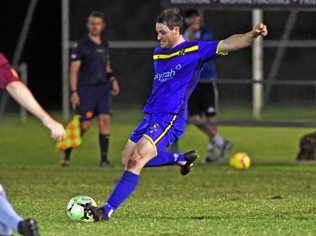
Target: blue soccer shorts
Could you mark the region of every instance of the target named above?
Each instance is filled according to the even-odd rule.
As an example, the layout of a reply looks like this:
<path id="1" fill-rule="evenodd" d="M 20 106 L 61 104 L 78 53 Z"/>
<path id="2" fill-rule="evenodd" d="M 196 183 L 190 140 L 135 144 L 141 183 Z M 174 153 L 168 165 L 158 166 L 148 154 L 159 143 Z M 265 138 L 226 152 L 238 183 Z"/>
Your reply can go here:
<path id="1" fill-rule="evenodd" d="M 155 149 L 156 153 L 163 150 L 172 144 L 180 138 L 184 132 L 186 125 L 186 120 L 183 116 L 174 114 L 147 114 L 144 118 L 138 125 L 137 127 L 132 133 L 129 140 L 136 143 L 143 137 L 150 141 L 153 145 Z"/>

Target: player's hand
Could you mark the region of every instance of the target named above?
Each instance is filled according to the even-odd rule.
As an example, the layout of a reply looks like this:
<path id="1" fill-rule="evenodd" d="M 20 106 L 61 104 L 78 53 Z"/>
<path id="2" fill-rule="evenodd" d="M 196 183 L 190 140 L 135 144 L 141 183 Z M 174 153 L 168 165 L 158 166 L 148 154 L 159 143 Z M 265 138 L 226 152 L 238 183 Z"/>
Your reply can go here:
<path id="1" fill-rule="evenodd" d="M 253 30 L 255 34 L 255 37 L 262 36 L 262 37 L 266 37 L 268 34 L 268 30 L 266 25 L 262 23 L 260 23 L 256 25 Z"/>
<path id="2" fill-rule="evenodd" d="M 49 130 L 50 128 L 51 133 L 51 137 L 56 140 L 58 141 L 62 141 L 65 137 L 66 136 L 66 132 L 64 128 L 61 124 L 57 122 L 53 119 L 49 117 L 48 117 L 43 120 L 44 127 L 45 125 Z"/>
<path id="3" fill-rule="evenodd" d="M 77 106 L 81 105 L 80 104 L 80 98 L 77 92 L 73 92 L 71 96 L 71 102 L 73 110 L 75 110 Z"/>
<path id="4" fill-rule="evenodd" d="M 116 96 L 120 93 L 120 89 L 119 82 L 118 83 L 117 79 L 114 79 L 112 82 L 112 95 Z"/>

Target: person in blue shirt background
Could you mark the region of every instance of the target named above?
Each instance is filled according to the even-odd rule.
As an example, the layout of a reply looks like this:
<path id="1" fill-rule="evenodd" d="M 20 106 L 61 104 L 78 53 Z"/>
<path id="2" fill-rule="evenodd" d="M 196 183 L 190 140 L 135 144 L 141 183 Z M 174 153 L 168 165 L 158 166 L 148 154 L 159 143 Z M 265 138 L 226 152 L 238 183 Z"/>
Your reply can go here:
<path id="1" fill-rule="evenodd" d="M 190 121 L 195 122 L 204 122 L 204 124 L 197 124 L 196 126 L 209 137 L 207 157 L 206 155 L 205 162 L 212 162 L 216 160 L 223 161 L 226 155 L 232 147 L 231 141 L 226 140 L 219 134 L 218 129 L 215 123 L 218 110 L 218 90 L 215 81 L 217 78 L 215 65 L 213 61 L 210 60 L 204 63 L 201 73 L 201 79 L 193 93 L 189 101 L 189 111 Z M 197 41 L 195 40 L 209 41 L 214 40 L 211 32 L 201 26 L 201 17 L 198 11 L 194 9 L 185 12 L 185 20 L 186 26 L 183 33 L 183 37 L 188 41 Z M 219 148 L 219 155 L 216 156 L 215 148 Z"/>
<path id="2" fill-rule="evenodd" d="M 87 204 L 85 208 L 86 213 L 92 216 L 95 221 L 110 220 L 112 213 L 116 211 L 119 207 L 135 190 L 138 184 L 141 172 L 144 167 L 155 167 L 167 165 L 176 165 L 180 166 L 180 173 L 185 176 L 190 172 L 193 162 L 197 159 L 197 155 L 195 151 L 183 153 L 172 153 L 164 150 L 179 139 L 184 132 L 187 119 L 187 104 L 192 93 L 199 81 L 201 71 L 205 62 L 212 60 L 222 55 L 227 55 L 231 52 L 239 50 L 250 46 L 257 37 L 268 35 L 267 27 L 261 23 L 256 26 L 249 32 L 242 34 L 236 34 L 220 41 L 195 41 L 193 42 L 185 41 L 181 33 L 183 22 L 183 18 L 178 9 L 166 9 L 157 17 L 156 26 L 157 38 L 160 44 L 154 51 L 153 59 L 154 63 L 154 77 L 152 93 L 148 99 L 144 109 L 145 115 L 143 119 L 132 133 L 122 152 L 122 161 L 124 165 L 124 171 L 121 177 L 107 201 L 102 207 L 97 207 Z"/>
<path id="3" fill-rule="evenodd" d="M 117 79 L 113 76 L 110 60 L 108 42 L 104 37 L 105 24 L 104 14 L 101 12 L 93 12 L 89 15 L 87 23 L 88 34 L 83 37 L 71 52 L 70 84 L 71 92 L 71 103 L 74 110 L 78 107 L 81 118 L 81 128 L 82 134 L 89 128 L 90 122 L 94 117 L 98 117 L 99 134 L 100 156 L 100 167 L 105 167 L 109 166 L 108 154 L 110 129 L 112 106 L 112 95 L 119 95 L 119 85 Z M 65 151 L 62 165 L 67 167 L 70 163 L 71 147 Z"/>

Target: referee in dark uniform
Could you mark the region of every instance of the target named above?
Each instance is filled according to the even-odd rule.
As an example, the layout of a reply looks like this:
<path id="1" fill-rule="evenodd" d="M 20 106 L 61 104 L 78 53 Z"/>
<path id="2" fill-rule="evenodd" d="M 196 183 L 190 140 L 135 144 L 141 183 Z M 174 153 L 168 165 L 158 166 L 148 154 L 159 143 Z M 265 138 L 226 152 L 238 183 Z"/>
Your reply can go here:
<path id="1" fill-rule="evenodd" d="M 192 95 L 189 101 L 189 116 L 191 121 L 196 122 L 214 122 L 218 111 L 218 92 L 215 80 L 217 79 L 215 65 L 212 61 L 210 61 L 205 63 L 201 73 L 201 80 Z M 198 125 L 198 128 L 206 134 L 209 138 L 208 149 L 208 153 L 205 159 L 206 162 L 211 162 L 215 160 L 223 160 L 228 151 L 230 150 L 232 145 L 229 141 L 224 139 L 219 133 L 216 125 L 204 124 L 206 125 Z M 201 18 L 197 10 L 188 10 L 185 15 L 186 27 L 183 33 L 184 38 L 189 41 L 200 40 L 208 41 L 213 40 L 213 34 L 201 26 Z M 215 148 L 219 148 L 219 155 L 216 156 Z"/>
<path id="2" fill-rule="evenodd" d="M 106 167 L 109 165 L 108 154 L 112 106 L 112 95 L 119 95 L 119 83 L 113 75 L 110 60 L 108 43 L 103 34 L 106 26 L 103 12 L 92 12 L 89 16 L 87 21 L 88 35 L 81 38 L 77 46 L 72 50 L 71 55 L 70 83 L 71 91 L 71 102 L 73 110 L 79 108 L 79 112 L 81 116 L 81 125 L 82 135 L 89 128 L 91 119 L 97 116 L 99 129 L 100 161 L 100 167 Z M 70 163 L 70 159 L 71 149 L 66 149 L 62 165 L 67 167 Z"/>

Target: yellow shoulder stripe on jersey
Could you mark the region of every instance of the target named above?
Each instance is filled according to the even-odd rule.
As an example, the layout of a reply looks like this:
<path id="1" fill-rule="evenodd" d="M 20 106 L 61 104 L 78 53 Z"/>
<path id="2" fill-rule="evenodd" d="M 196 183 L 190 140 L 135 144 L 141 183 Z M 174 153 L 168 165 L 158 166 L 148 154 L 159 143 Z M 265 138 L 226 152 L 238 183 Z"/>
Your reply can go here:
<path id="1" fill-rule="evenodd" d="M 216 51 L 216 53 L 217 55 L 226 56 L 230 53 L 226 52 L 225 52 L 220 49 L 220 45 L 222 44 L 222 41 L 220 41 L 217 46 Z"/>
<path id="2" fill-rule="evenodd" d="M 179 50 L 170 54 L 154 54 L 153 57 L 154 60 L 164 60 L 172 58 L 177 56 L 186 55 L 184 54 L 193 52 L 198 51 L 199 47 L 198 45 L 196 45 L 183 49 Z"/>

